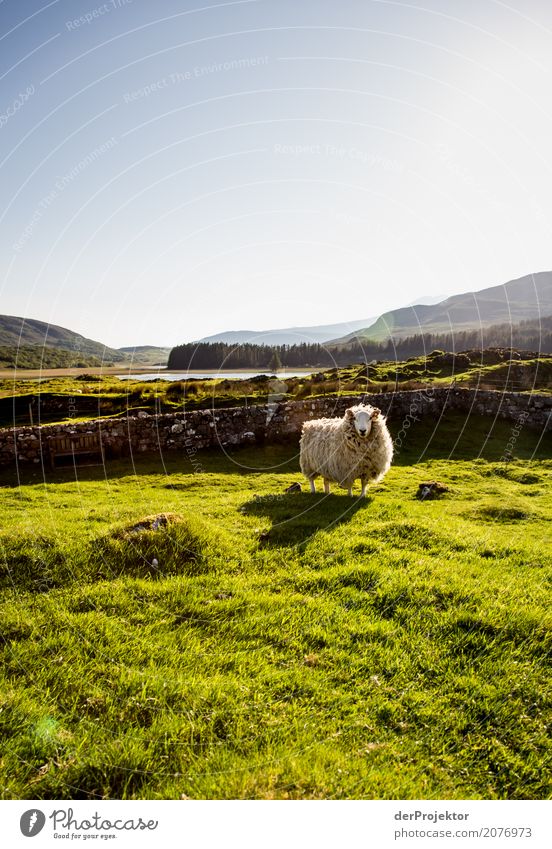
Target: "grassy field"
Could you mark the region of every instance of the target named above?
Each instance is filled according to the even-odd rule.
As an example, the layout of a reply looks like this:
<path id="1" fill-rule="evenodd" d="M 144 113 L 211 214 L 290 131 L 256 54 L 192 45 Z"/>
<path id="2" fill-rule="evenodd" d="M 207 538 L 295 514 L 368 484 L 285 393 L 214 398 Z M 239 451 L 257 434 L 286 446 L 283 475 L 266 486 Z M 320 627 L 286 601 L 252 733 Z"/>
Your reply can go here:
<path id="1" fill-rule="evenodd" d="M 550 447 L 527 429 L 519 437 L 513 462 L 499 461 L 512 431 L 502 423 L 489 435 L 486 419 L 473 419 L 458 441 L 464 419 L 451 417 L 433 435 L 431 422 L 417 424 L 384 482 L 363 503 L 337 491 L 330 496 L 283 493 L 300 476 L 295 446 L 277 446 L 198 454 L 193 468 L 185 457 L 145 458 L 96 467 L 32 474 L 19 482 L 2 473 L 1 572 L 0 786 L 2 798 L 547 798 L 551 795 L 550 728 L 551 569 L 552 465 Z M 440 501 L 420 502 L 414 498 L 419 481 L 440 480 L 451 489 Z M 142 519 L 164 512 L 174 514 L 160 530 L 132 530 Z"/>
<path id="2" fill-rule="evenodd" d="M 379 362 L 375 364 L 357 364 L 287 378 L 263 375 L 247 379 L 229 379 L 224 377 L 170 381 L 166 379 L 124 381 L 110 373 L 73 375 L 61 374 L 47 374 L 39 381 L 16 376 L 11 379 L 0 379 L 0 426 L 30 424 L 30 404 L 34 423 L 63 422 L 135 414 L 141 410 L 155 413 L 250 404 L 266 404 L 270 399 L 299 400 L 328 395 L 344 395 L 449 386 L 454 380 L 457 386 L 510 391 L 549 393 L 552 388 L 552 356 L 509 360 L 503 351 L 485 350 L 456 355 L 435 351 L 425 357 L 414 357 L 402 362 Z"/>

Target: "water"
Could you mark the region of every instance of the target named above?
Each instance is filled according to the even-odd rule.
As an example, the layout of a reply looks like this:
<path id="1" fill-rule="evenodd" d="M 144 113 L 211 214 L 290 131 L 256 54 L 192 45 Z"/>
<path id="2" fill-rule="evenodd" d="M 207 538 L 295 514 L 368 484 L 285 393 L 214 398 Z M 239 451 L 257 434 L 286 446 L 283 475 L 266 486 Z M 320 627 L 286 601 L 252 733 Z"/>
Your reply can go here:
<path id="1" fill-rule="evenodd" d="M 247 380 L 259 375 L 264 374 L 270 377 L 275 377 L 279 380 L 284 380 L 291 377 L 307 376 L 313 373 L 313 370 L 288 371 L 281 370 L 275 376 L 273 372 L 245 371 L 214 371 L 198 372 L 194 371 L 186 372 L 163 372 L 139 374 L 120 374 L 115 376 L 123 380 L 152 381 L 152 380 L 161 379 L 169 381 L 176 381 L 192 379 L 240 379 Z"/>

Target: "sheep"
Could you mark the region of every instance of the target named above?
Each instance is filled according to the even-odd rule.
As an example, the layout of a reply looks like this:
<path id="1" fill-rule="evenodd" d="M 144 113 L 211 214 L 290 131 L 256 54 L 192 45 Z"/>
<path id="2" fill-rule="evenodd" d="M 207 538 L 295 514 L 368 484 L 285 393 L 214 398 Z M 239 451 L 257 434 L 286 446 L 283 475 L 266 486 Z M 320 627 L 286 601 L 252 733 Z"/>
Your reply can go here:
<path id="1" fill-rule="evenodd" d="M 323 476 L 325 495 L 330 493 L 330 482 L 336 482 L 352 496 L 353 481 L 360 478 L 362 488 L 361 497 L 365 497 L 368 482 L 381 480 L 390 468 L 393 452 L 393 445 L 385 420 L 380 410 L 369 405 L 360 405 L 347 409 L 343 418 L 327 418 L 304 422 L 300 444 L 300 461 L 301 471 L 309 481 L 311 493 L 316 493 L 314 481 L 317 476 Z"/>

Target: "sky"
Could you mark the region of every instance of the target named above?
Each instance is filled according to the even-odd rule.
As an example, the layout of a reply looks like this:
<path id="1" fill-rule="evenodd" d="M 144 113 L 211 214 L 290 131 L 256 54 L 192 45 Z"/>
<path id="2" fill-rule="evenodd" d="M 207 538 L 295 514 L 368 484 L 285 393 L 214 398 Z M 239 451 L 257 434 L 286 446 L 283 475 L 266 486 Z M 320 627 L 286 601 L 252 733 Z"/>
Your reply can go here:
<path id="1" fill-rule="evenodd" d="M 172 345 L 222 331 L 333 323 L 376 315 L 424 296 L 444 296 L 484 288 L 532 272 L 552 269 L 552 4 L 544 0 L 411 0 L 239 0 L 232 2 L 117 0 L 0 0 L 0 312 L 40 319 L 69 328 L 114 347 L 145 344 Z"/>

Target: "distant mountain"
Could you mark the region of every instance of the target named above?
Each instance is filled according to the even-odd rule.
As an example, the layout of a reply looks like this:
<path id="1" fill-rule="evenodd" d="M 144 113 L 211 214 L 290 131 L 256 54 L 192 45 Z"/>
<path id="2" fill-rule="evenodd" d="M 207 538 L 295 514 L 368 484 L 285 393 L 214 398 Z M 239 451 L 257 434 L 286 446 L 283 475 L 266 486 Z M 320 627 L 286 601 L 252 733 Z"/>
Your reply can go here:
<path id="1" fill-rule="evenodd" d="M 323 343 L 341 334 L 352 333 L 361 328 L 366 327 L 373 322 L 375 318 L 368 318 L 327 325 L 294 327 L 259 331 L 246 330 L 236 331 L 228 331 L 202 338 L 198 341 L 207 343 L 223 342 L 227 344 L 240 344 L 248 342 L 260 345 L 288 345 L 304 343 Z"/>
<path id="2" fill-rule="evenodd" d="M 0 346 L 12 348 L 36 346 L 38 356 L 40 348 L 61 349 L 71 352 L 77 359 L 80 354 L 83 358 L 96 357 L 102 362 L 112 362 L 116 363 L 126 361 L 129 356 L 122 351 L 110 348 L 100 343 L 85 337 L 66 328 L 46 323 L 38 320 L 6 315 L 0 315 Z"/>
<path id="3" fill-rule="evenodd" d="M 355 339 L 381 341 L 391 338 L 399 339 L 422 333 L 453 333 L 506 322 L 514 324 L 526 320 L 552 314 L 552 272 L 540 272 L 516 279 L 503 284 L 478 291 L 452 296 L 434 305 L 415 305 L 386 312 L 373 323 L 360 330 L 332 340 L 334 344 L 344 344 Z"/>
<path id="4" fill-rule="evenodd" d="M 144 365 L 166 365 L 171 348 L 165 347 L 142 345 L 143 346 L 124 347 L 117 349 L 121 352 L 135 364 Z"/>
<path id="5" fill-rule="evenodd" d="M 453 332 L 413 334 L 401 339 L 389 339 L 379 342 L 358 339 L 345 344 L 336 345 L 315 343 L 296 346 L 269 346 L 246 343 L 242 345 L 229 345 L 225 343 L 188 343 L 172 348 L 168 368 L 185 371 L 192 370 L 246 369 L 261 372 L 271 368 L 271 363 L 276 356 L 286 370 L 294 368 L 329 368 L 365 363 L 368 370 L 376 363 L 404 361 L 408 358 L 425 358 L 432 352 L 452 352 L 444 356 L 452 356 L 457 352 L 471 352 L 475 357 L 483 348 L 494 352 L 495 362 L 512 359 L 531 359 L 538 356 L 552 355 L 552 315 L 513 324 L 509 322 Z"/>

